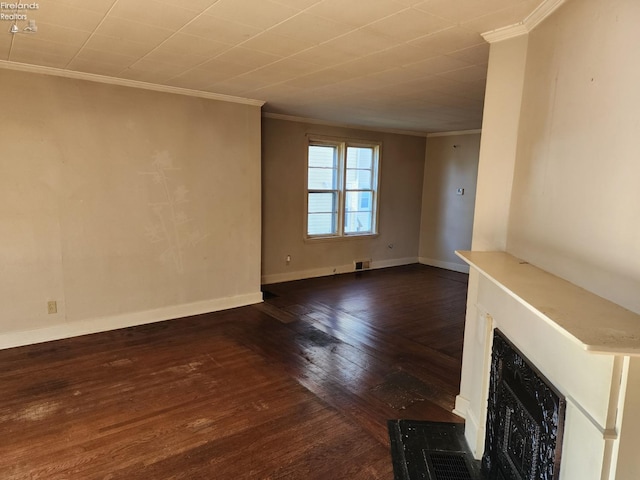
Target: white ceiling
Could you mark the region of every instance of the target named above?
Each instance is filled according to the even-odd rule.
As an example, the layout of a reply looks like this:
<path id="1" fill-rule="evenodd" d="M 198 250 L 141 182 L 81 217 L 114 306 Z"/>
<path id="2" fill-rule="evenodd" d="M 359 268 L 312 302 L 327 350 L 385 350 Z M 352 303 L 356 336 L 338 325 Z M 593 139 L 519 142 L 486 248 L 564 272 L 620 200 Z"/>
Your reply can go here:
<path id="1" fill-rule="evenodd" d="M 480 33 L 520 22 L 541 4 L 542 0 L 194 0 L 182 3 L 174 0 L 42 0 L 37 10 L 20 12 L 37 21 L 38 33 L 0 34 L 0 59 L 9 61 L 267 101 L 262 111 L 339 123 L 422 132 L 480 129 L 489 48 Z M 0 28 L 8 32 L 12 22 L 0 21 Z M 21 29 L 28 23 L 17 21 Z"/>

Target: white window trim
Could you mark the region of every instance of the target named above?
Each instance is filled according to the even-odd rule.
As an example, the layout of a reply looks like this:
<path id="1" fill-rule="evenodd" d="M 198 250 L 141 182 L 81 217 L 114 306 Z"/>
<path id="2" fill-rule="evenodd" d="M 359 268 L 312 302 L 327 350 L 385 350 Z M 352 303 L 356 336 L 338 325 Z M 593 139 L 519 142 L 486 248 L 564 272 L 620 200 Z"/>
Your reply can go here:
<path id="1" fill-rule="evenodd" d="M 308 135 L 306 147 L 304 216 L 304 240 L 314 242 L 369 238 L 377 237 L 379 233 L 380 166 L 382 153 L 382 142 L 350 138 L 330 137 L 319 135 Z M 319 145 L 336 146 L 338 150 L 338 165 L 339 175 L 337 188 L 338 194 L 338 222 L 336 234 L 308 235 L 308 207 L 309 192 L 315 191 L 308 188 L 309 161 L 309 149 L 310 145 Z M 374 148 L 373 180 L 372 184 L 373 200 L 372 228 L 370 232 L 360 233 L 344 233 L 345 203 L 346 152 L 348 147 Z"/>

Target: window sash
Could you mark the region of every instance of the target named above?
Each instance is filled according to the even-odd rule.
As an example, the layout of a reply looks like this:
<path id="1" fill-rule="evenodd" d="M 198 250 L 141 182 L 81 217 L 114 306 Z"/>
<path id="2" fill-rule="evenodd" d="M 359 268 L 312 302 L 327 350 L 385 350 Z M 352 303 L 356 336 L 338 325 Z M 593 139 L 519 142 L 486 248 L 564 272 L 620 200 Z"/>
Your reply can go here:
<path id="1" fill-rule="evenodd" d="M 307 200 L 305 228 L 306 238 L 334 238 L 373 235 L 377 234 L 377 223 L 378 207 L 377 200 L 379 157 L 380 145 L 341 141 L 318 141 L 310 140 L 308 147 L 307 174 Z M 317 157 L 311 158 L 313 147 L 325 147 L 332 148 L 334 153 L 333 167 L 329 167 L 326 157 L 320 162 Z M 317 200 L 322 193 L 326 202 L 329 194 L 332 199 L 331 208 L 319 212 Z M 317 179 L 323 169 L 333 171 L 330 189 L 327 180 L 328 176 L 324 175 L 325 179 L 322 185 L 312 180 Z M 358 154 L 360 149 L 364 150 L 362 158 Z M 322 150 L 315 150 L 314 154 L 322 153 Z"/>
<path id="2" fill-rule="evenodd" d="M 338 234 L 339 228 L 340 194 L 340 190 L 309 190 L 307 197 L 307 235 L 312 236 L 333 236 Z M 313 197 L 317 198 L 320 196 L 325 197 L 324 202 L 327 202 L 326 198 L 330 196 L 330 206 L 327 208 L 320 205 L 316 201 L 312 201 Z"/>
<path id="3" fill-rule="evenodd" d="M 374 220 L 375 206 L 375 191 L 372 189 L 365 189 L 351 190 L 345 190 L 345 208 L 344 235 L 356 235 L 373 234 L 375 226 Z M 363 206 L 363 199 L 366 199 L 366 205 Z"/>

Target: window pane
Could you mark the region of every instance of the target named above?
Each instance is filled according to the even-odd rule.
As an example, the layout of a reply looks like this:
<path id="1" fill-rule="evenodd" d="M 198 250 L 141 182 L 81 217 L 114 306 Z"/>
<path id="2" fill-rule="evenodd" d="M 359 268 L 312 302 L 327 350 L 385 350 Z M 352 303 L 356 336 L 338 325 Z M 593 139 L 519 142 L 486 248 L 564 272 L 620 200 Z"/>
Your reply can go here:
<path id="1" fill-rule="evenodd" d="M 307 235 L 332 235 L 337 233 L 338 196 L 337 192 L 317 193 L 308 193 L 308 204 Z"/>
<path id="2" fill-rule="evenodd" d="M 373 218 L 373 192 L 369 191 L 363 192 L 347 192 L 345 198 L 345 234 L 362 233 L 368 233 L 372 232 Z"/>
<path id="3" fill-rule="evenodd" d="M 372 232 L 372 219 L 373 217 L 372 212 L 347 212 L 345 215 L 345 234 L 364 233 L 368 233 Z"/>
<path id="4" fill-rule="evenodd" d="M 347 168 L 371 169 L 373 164 L 373 159 L 374 149 L 369 147 L 347 147 Z"/>
<path id="5" fill-rule="evenodd" d="M 308 202 L 308 213 L 337 213 L 337 193 L 333 192 L 328 193 L 309 193 Z"/>
<path id="6" fill-rule="evenodd" d="M 345 198 L 345 211 L 350 212 L 357 212 L 359 211 L 368 212 L 372 211 L 372 191 L 365 191 L 363 192 L 347 192 Z"/>
<path id="7" fill-rule="evenodd" d="M 325 146 L 309 145 L 309 167 L 337 168 L 337 148 L 334 146 Z"/>
<path id="8" fill-rule="evenodd" d="M 347 169 L 346 176 L 346 189 L 371 189 L 372 172 L 371 170 L 353 169 Z"/>
<path id="9" fill-rule="evenodd" d="M 308 213 L 307 231 L 308 235 L 335 235 L 337 230 L 336 225 L 336 215 L 332 213 Z"/>
<path id="10" fill-rule="evenodd" d="M 310 168 L 308 170 L 308 189 L 319 190 L 333 190 L 337 188 L 337 169 L 319 168 Z"/>

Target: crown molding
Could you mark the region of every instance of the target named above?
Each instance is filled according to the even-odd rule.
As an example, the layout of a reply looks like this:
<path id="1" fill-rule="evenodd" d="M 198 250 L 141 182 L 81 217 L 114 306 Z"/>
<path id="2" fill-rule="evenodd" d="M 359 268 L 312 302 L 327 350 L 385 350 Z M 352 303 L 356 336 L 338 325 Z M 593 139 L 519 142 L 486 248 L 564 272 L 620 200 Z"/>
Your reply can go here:
<path id="1" fill-rule="evenodd" d="M 154 91 L 203 98 L 207 99 L 248 105 L 262 107 L 265 103 L 264 101 L 239 97 L 228 95 L 163 85 L 94 74 L 74 71 L 50 67 L 27 64 L 9 61 L 0 60 L 0 68 L 18 71 L 48 75 L 107 84 Z"/>
<path id="2" fill-rule="evenodd" d="M 489 43 L 494 43 L 528 34 L 529 32 L 525 25 L 521 23 L 516 24 L 504 27 L 481 34 L 484 39 Z"/>
<path id="3" fill-rule="evenodd" d="M 527 34 L 559 8 L 567 0 L 545 0 L 521 22 L 480 34 L 489 43 L 494 43 Z"/>
<path id="4" fill-rule="evenodd" d="M 464 135 L 481 134 L 482 130 L 480 129 L 475 129 L 471 130 L 453 131 L 428 133 L 427 138 L 437 137 L 452 136 Z"/>
<path id="5" fill-rule="evenodd" d="M 541 4 L 530 14 L 525 18 L 524 23 L 529 32 L 532 30 L 539 24 L 548 17 L 560 7 L 567 0 L 546 0 Z"/>
<path id="6" fill-rule="evenodd" d="M 392 129 L 380 127 L 368 126 L 334 122 L 304 117 L 294 116 L 285 114 L 271 113 L 262 111 L 262 117 L 266 118 L 303 123 L 343 128 L 347 128 L 361 130 L 394 134 L 403 135 L 423 137 L 427 137 L 429 135 L 425 132 L 396 129 Z"/>

